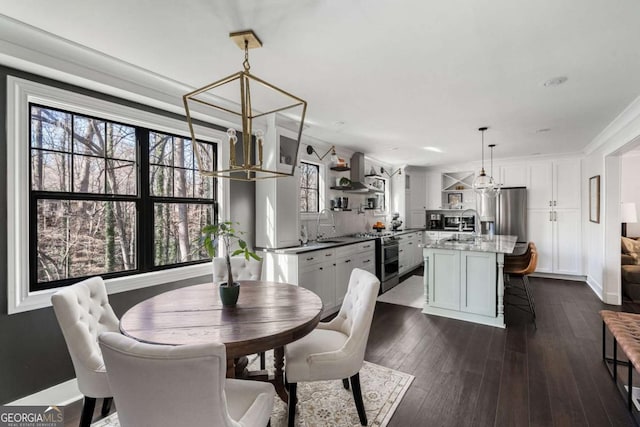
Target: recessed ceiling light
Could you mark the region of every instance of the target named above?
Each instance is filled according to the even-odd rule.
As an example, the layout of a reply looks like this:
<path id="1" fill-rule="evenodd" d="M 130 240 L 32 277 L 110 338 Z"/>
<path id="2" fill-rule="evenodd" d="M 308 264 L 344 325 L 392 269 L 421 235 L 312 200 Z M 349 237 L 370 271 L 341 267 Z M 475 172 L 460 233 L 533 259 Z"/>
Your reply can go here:
<path id="1" fill-rule="evenodd" d="M 395 151 L 399 149 L 398 147 L 394 147 L 390 149 L 393 151 Z"/>
<path id="2" fill-rule="evenodd" d="M 562 84 L 566 82 L 569 78 L 565 76 L 558 76 L 560 77 L 555 77 L 548 80 L 543 83 L 544 86 L 547 87 L 557 86 Z"/>
<path id="3" fill-rule="evenodd" d="M 551 131 L 551 128 L 543 128 L 536 130 L 536 133 L 542 133 Z"/>
<path id="4" fill-rule="evenodd" d="M 442 153 L 442 150 L 439 148 L 431 146 L 427 146 L 423 147 L 424 150 L 438 153 Z"/>

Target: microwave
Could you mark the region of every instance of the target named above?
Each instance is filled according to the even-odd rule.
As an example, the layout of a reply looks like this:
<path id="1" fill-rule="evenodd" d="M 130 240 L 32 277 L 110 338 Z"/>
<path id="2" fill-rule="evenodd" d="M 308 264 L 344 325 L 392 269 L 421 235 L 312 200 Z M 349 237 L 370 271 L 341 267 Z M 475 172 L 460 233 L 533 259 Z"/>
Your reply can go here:
<path id="1" fill-rule="evenodd" d="M 475 227 L 475 219 L 474 215 L 469 216 L 449 215 L 444 215 L 444 230 L 460 230 L 460 224 L 462 221 L 462 231 L 474 231 Z"/>

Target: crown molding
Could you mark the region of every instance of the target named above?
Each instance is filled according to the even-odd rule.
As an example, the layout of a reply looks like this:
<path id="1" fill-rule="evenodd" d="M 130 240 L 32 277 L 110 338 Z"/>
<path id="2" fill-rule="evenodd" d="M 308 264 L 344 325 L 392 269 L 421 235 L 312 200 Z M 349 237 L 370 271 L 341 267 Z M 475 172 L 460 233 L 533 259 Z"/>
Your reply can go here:
<path id="1" fill-rule="evenodd" d="M 182 96 L 195 89 L 193 87 L 95 50 L 0 14 L 0 64 L 9 67 L 120 98 L 181 115 L 185 114 Z M 214 116 L 196 111 L 194 116 L 203 121 L 229 127 L 241 122 L 233 115 L 221 113 Z M 216 98 L 217 102 L 231 104 L 229 101 Z"/>
<path id="2" fill-rule="evenodd" d="M 612 144 L 611 151 L 615 151 L 639 135 L 640 135 L 640 96 L 632 101 L 622 112 L 599 133 L 584 149 L 584 152 L 587 156 L 607 144 Z"/>

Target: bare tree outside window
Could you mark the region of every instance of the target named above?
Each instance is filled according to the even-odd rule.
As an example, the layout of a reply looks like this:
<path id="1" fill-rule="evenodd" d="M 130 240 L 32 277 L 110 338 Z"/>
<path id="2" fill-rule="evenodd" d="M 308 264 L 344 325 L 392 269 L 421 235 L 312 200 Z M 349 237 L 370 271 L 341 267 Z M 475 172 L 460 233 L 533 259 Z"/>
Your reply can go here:
<path id="1" fill-rule="evenodd" d="M 310 163 L 300 162 L 300 213 L 317 213 L 319 210 L 319 166 Z"/>
<path id="2" fill-rule="evenodd" d="M 64 285 L 69 280 L 88 276 L 133 273 L 152 270 L 155 266 L 167 266 L 209 259 L 206 253 L 196 250 L 194 242 L 204 224 L 214 222 L 216 201 L 213 180 L 196 174 L 191 139 L 162 134 L 144 129 L 38 105 L 30 105 L 31 187 L 32 234 L 36 237 L 32 241 L 31 289 L 35 290 Z M 140 180 L 140 169 L 149 169 L 149 179 Z M 149 153 L 140 151 L 141 141 L 148 141 Z M 215 144 L 211 144 L 211 163 L 215 165 Z M 154 218 L 141 218 L 142 212 L 151 212 Z M 153 260 L 147 265 L 140 265 L 140 258 Z M 148 181 L 149 189 L 139 187 Z M 141 251 L 146 251 L 150 255 L 141 257 Z"/>

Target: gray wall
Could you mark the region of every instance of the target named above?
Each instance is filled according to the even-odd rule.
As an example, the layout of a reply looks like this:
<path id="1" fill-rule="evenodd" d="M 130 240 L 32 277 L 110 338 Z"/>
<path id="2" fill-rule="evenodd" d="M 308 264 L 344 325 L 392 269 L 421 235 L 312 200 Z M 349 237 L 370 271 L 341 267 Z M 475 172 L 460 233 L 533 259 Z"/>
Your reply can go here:
<path id="1" fill-rule="evenodd" d="M 0 404 L 7 403 L 75 377 L 66 346 L 52 309 L 46 308 L 7 316 L 7 212 L 6 125 L 6 76 L 11 75 L 40 82 L 134 107 L 171 117 L 181 119 L 180 116 L 112 97 L 53 81 L 16 70 L 0 67 L 0 267 Z M 231 183 L 231 217 L 240 222 L 248 233 L 248 242 L 253 242 L 254 231 L 255 187 L 252 183 Z M 211 278 L 207 276 L 172 283 L 159 286 L 111 295 L 110 300 L 116 313 L 119 317 L 129 308 L 153 295 L 173 289 L 197 283 L 203 283 Z"/>

